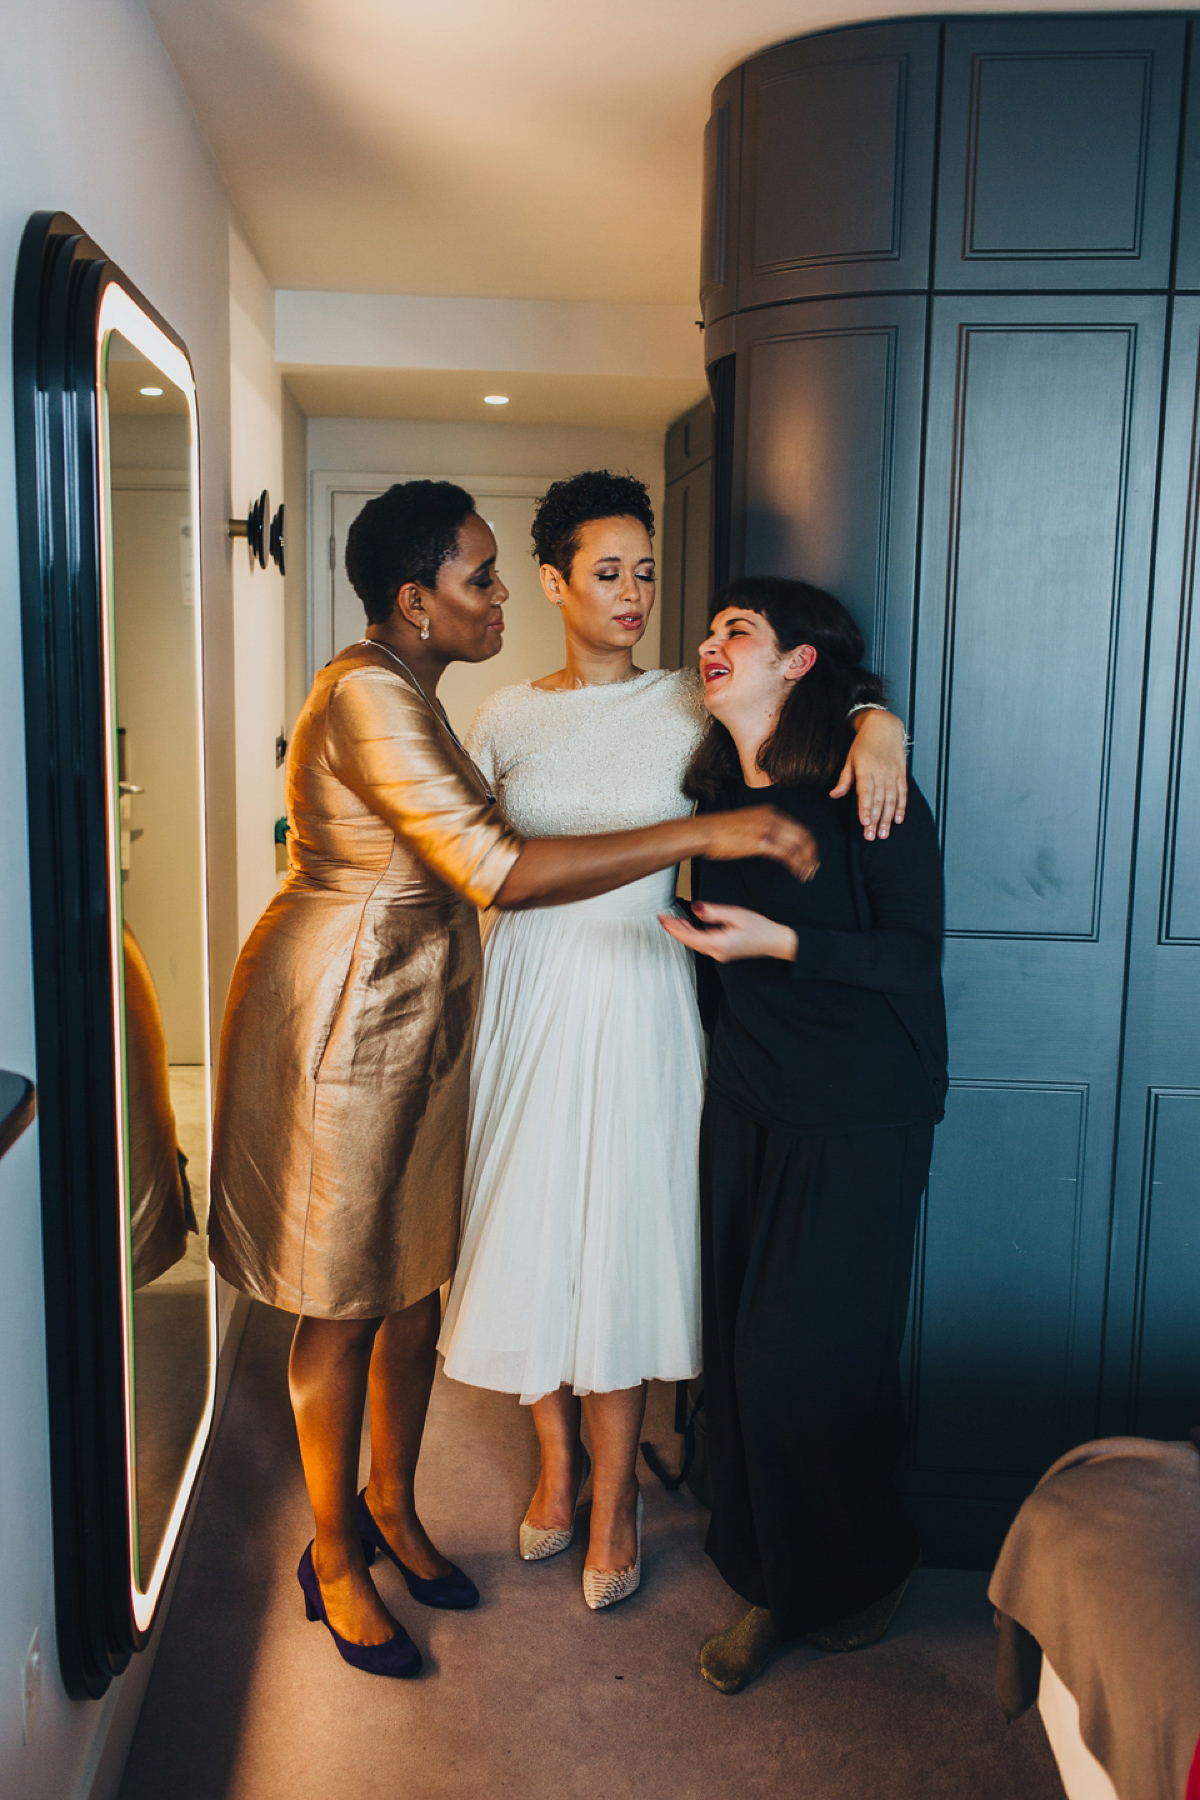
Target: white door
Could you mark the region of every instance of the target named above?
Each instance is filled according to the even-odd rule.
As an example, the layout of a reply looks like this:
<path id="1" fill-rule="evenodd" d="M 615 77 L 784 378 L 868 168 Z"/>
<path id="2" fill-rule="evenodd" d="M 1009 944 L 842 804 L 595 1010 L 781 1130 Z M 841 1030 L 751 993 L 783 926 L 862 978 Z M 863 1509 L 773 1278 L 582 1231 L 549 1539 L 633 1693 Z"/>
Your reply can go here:
<path id="1" fill-rule="evenodd" d="M 157 992 L 171 1065 L 200 1065 L 205 1061 L 204 884 L 201 851 L 199 744 L 193 720 L 189 729 L 181 715 L 178 690 L 162 678 L 162 670 L 175 670 L 183 691 L 194 675 L 196 649 L 194 571 L 188 478 L 157 470 L 113 470 L 112 491 L 114 621 L 121 776 L 129 791 L 122 795 L 122 911 L 149 964 Z"/>
<path id="2" fill-rule="evenodd" d="M 461 478 L 461 484 L 476 495 L 480 512 L 496 535 L 500 576 L 509 590 L 503 648 L 497 656 L 479 665 L 456 664 L 447 671 L 438 694 L 456 731 L 464 733 L 482 699 L 502 686 L 540 677 L 563 666 L 562 628 L 557 610 L 543 595 L 531 549 L 530 529 L 536 500 L 554 478 Z M 326 595 L 322 606 L 319 565 L 314 571 L 313 661 L 319 667 L 340 649 L 360 638 L 366 623 L 362 605 L 345 575 L 344 558 L 348 529 L 366 501 L 398 479 L 414 479 L 407 476 L 314 477 L 314 519 L 328 518 Z M 328 510 L 321 506 L 320 482 L 328 496 Z M 500 492 L 485 492 L 487 486 L 505 489 Z"/>

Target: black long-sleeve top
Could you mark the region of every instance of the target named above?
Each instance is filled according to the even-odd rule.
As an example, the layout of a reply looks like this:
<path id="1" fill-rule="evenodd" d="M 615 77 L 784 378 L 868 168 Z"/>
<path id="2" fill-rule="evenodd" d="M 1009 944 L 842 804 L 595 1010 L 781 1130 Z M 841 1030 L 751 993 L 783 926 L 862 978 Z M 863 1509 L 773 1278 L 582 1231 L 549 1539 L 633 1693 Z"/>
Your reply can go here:
<path id="1" fill-rule="evenodd" d="M 807 826 L 817 839 L 822 863 L 812 882 L 800 883 L 777 864 L 763 859 L 693 863 L 693 894 L 699 900 L 748 907 L 796 930 L 797 960 L 749 959 L 720 964 L 698 956 L 702 1015 L 712 1035 L 708 1086 L 726 1104 L 768 1126 L 794 1132 L 842 1133 L 939 1119 L 945 1102 L 947 1052 L 941 970 L 943 895 L 940 851 L 933 817 L 920 791 L 911 782 L 905 820 L 884 839 L 864 841 L 853 794 L 837 802 L 816 786 L 749 788 L 738 781 L 715 798 L 710 809 L 770 803 Z"/>

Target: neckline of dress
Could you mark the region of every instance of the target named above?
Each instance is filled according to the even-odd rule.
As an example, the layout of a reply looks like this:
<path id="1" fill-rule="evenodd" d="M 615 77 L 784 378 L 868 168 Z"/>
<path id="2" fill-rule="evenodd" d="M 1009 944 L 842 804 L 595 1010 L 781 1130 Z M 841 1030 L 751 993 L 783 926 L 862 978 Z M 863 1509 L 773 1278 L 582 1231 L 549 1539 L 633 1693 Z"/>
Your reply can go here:
<path id="1" fill-rule="evenodd" d="M 464 756 L 469 754 L 451 724 L 442 704 L 435 695 L 432 699 L 427 695 L 414 674 L 398 653 L 382 641 L 362 638 L 358 641 L 358 646 L 385 651 L 404 673 L 407 683 L 423 702 L 435 719 L 444 729 Z"/>
<path id="2" fill-rule="evenodd" d="M 615 682 L 584 684 L 571 688 L 545 690 L 529 679 L 520 685 L 547 698 L 562 698 L 576 696 L 580 694 L 616 691 L 627 691 L 636 688 L 652 677 L 658 677 L 672 672 L 660 669 L 645 669 L 631 677 Z"/>

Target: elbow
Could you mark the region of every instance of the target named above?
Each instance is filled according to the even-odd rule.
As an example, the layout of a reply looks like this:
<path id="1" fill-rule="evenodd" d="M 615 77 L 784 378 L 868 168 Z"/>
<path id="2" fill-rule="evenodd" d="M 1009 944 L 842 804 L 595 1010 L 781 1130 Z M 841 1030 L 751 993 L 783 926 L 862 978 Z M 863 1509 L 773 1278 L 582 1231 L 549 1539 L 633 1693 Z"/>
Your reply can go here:
<path id="1" fill-rule="evenodd" d="M 941 980 L 941 944 L 930 946 L 928 952 L 919 957 L 912 970 L 909 991 L 916 993 L 929 993 L 937 988 Z"/>
<path id="2" fill-rule="evenodd" d="M 496 912 L 504 912 L 519 908 L 524 902 L 520 892 L 520 882 L 514 879 L 516 865 L 505 879 L 485 910 Z"/>
<path id="3" fill-rule="evenodd" d="M 524 845 L 511 866 L 504 880 L 492 899 L 488 910 L 498 912 L 525 909 L 546 898 L 537 890 L 537 867 L 530 867 L 533 860 L 528 853 L 528 845 Z"/>
<path id="4" fill-rule="evenodd" d="M 906 932 L 887 961 L 887 977 L 879 985 L 896 994 L 923 994 L 932 992 L 938 987 L 941 977 L 942 944 L 941 937 L 926 936 L 922 933 Z"/>

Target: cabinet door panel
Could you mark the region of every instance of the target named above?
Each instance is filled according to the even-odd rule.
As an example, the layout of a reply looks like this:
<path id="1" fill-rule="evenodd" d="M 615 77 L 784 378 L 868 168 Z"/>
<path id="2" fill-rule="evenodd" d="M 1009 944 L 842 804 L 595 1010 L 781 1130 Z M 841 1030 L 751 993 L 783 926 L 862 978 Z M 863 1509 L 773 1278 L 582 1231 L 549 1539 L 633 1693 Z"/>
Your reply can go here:
<path id="1" fill-rule="evenodd" d="M 681 665 L 682 603 L 685 558 L 686 504 L 684 497 L 685 482 L 680 480 L 666 484 L 659 527 L 658 547 L 658 582 L 657 601 L 660 634 L 659 666 L 665 669 L 678 669 Z"/>
<path id="2" fill-rule="evenodd" d="M 1078 18 L 958 21 L 946 27 L 935 286 L 941 289 L 1165 289 L 1169 279 L 1186 20 L 1153 15 Z"/>
<path id="3" fill-rule="evenodd" d="M 1200 73 L 1194 63 L 1200 48 L 1194 23 L 1190 27 L 1190 53 L 1181 163 L 1178 235 L 1174 284 L 1180 290 L 1200 290 Z"/>
<path id="4" fill-rule="evenodd" d="M 963 330 L 958 346 L 959 434 L 954 505 L 954 600 L 944 727 L 947 743 L 940 807 L 947 865 L 947 923 L 952 931 L 986 936 L 1091 937 L 1097 920 L 1116 621 L 1129 447 L 1127 427 L 1137 334 L 1133 326 L 1066 327 L 978 324 Z M 1061 705 L 1063 674 L 1069 667 L 1074 704 Z M 1006 750 L 998 771 L 995 752 L 1001 736 Z"/>
<path id="5" fill-rule="evenodd" d="M 684 490 L 685 505 L 684 554 L 681 616 L 681 667 L 698 668 L 698 646 L 708 635 L 709 604 L 712 594 L 712 514 L 713 466 L 711 461 L 695 468 L 680 484 Z"/>
<path id="6" fill-rule="evenodd" d="M 1046 1467 L 1058 1454 L 1069 1425 L 1064 1413 L 1070 1373 L 1072 1305 L 1079 1249 L 1080 1211 L 1088 1095 L 1086 1087 L 1044 1083 L 954 1082 L 938 1138 L 938 1163 L 931 1173 L 924 1230 L 919 1389 L 910 1421 L 917 1463 L 925 1469 L 1027 1473 Z M 980 1169 L 1003 1164 L 1007 1178 L 989 1206 L 963 1206 L 963 1196 L 974 1191 Z M 1005 1357 L 995 1355 L 1000 1343 L 1009 1344 Z"/>
<path id="7" fill-rule="evenodd" d="M 912 1494 L 1000 1492 L 1018 1473 L 1032 1481 L 1055 1455 L 1097 1430 L 1140 715 L 1166 302 L 1155 298 L 983 296 L 934 301 L 913 772 L 938 811 L 945 847 L 948 905 L 945 971 L 954 1091 L 936 1144 L 918 1263 L 910 1341 L 914 1429 L 907 1485 Z"/>
<path id="8" fill-rule="evenodd" d="M 710 400 L 705 398 L 672 423 L 666 434 L 664 452 L 664 473 L 666 482 L 670 484 L 711 458 L 713 451 L 713 408 Z"/>
<path id="9" fill-rule="evenodd" d="M 660 665 L 665 668 L 697 667 L 699 644 L 707 634 L 712 564 L 711 518 L 712 512 L 712 460 L 700 463 L 666 487 L 663 512 L 661 601 L 662 605 Z"/>
<path id="10" fill-rule="evenodd" d="M 868 660 L 889 679 L 897 706 L 907 709 L 910 671 L 926 302 L 910 295 L 870 300 L 813 302 L 756 313 L 738 321 L 737 447 L 734 472 L 735 542 L 741 544 L 741 567 L 746 574 L 782 574 L 806 579 L 832 592 L 850 608 L 868 641 Z"/>
<path id="11" fill-rule="evenodd" d="M 1197 1201 L 1197 1169 L 1200 1164 L 1200 1087 L 1175 1091 L 1158 1088 L 1149 1089 L 1143 1160 L 1135 1309 L 1126 1428 L 1135 1434 L 1180 1439 L 1200 1420 L 1200 1211 Z"/>
<path id="12" fill-rule="evenodd" d="M 753 59 L 745 68 L 740 257 L 738 303 L 743 307 L 815 295 L 923 287 L 927 284 L 939 25 L 924 22 L 861 28 L 798 40 Z"/>
<path id="13" fill-rule="evenodd" d="M 1197 1194 L 1200 1145 L 1200 876 L 1197 854 L 1200 783 L 1200 623 L 1195 602 L 1200 476 L 1200 296 L 1175 301 L 1164 434 L 1153 618 L 1149 643 L 1136 872 L 1131 926 L 1107 1348 L 1105 1429 L 1178 1437 L 1200 1420 L 1200 1204 Z"/>
<path id="14" fill-rule="evenodd" d="M 714 91 L 710 117 L 705 129 L 703 148 L 701 255 L 699 299 L 706 326 L 731 313 L 737 305 L 737 280 L 743 71 L 740 67 L 724 79 Z"/>

